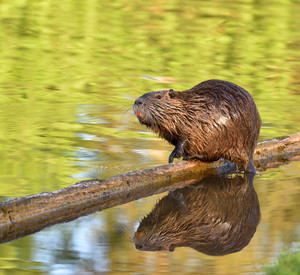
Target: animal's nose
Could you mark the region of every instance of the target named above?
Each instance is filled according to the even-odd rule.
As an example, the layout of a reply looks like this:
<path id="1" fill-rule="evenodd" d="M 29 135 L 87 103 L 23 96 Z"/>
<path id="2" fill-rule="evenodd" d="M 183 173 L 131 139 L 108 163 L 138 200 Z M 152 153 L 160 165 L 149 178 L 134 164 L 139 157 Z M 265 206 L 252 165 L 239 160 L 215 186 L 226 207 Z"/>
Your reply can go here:
<path id="1" fill-rule="evenodd" d="M 141 105 L 143 103 L 142 99 L 138 98 L 137 101 L 136 99 L 134 104 L 137 105 Z"/>

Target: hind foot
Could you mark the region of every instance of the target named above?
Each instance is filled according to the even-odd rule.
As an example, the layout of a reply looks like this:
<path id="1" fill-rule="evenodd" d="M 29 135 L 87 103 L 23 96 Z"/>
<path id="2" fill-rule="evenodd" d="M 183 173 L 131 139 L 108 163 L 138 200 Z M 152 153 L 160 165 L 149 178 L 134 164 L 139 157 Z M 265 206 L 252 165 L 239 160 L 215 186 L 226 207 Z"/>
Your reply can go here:
<path id="1" fill-rule="evenodd" d="M 253 173 L 255 174 L 257 172 L 254 164 L 253 158 L 252 157 L 249 161 L 247 166 L 245 170 L 246 173 Z"/>

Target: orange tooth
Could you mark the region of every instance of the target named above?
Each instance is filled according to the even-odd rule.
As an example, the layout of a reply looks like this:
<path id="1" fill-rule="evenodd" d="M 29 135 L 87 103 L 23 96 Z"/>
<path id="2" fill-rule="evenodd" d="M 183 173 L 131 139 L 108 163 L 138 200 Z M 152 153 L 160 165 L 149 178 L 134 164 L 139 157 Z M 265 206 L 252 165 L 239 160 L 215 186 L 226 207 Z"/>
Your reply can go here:
<path id="1" fill-rule="evenodd" d="M 137 231 L 136 234 L 137 239 L 140 239 L 143 234 L 143 232 L 141 231 Z"/>
<path id="2" fill-rule="evenodd" d="M 142 114 L 137 110 L 137 114 L 138 118 L 142 118 Z"/>

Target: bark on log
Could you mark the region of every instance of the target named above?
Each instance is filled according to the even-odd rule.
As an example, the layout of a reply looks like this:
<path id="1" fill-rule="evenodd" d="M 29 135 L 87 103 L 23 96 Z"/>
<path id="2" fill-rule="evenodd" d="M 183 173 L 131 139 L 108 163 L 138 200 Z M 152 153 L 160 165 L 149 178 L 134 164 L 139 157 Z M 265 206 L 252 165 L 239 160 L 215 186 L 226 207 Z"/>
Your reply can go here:
<path id="1" fill-rule="evenodd" d="M 198 161 L 181 161 L 175 163 L 119 175 L 102 181 L 94 180 L 81 181 L 73 185 L 54 192 L 45 192 L 40 194 L 24 197 L 12 199 L 0 203 L 0 242 L 7 242 L 41 230 L 46 227 L 59 223 L 70 221 L 82 216 L 151 195 L 173 190 L 198 182 L 205 177 L 212 175 L 223 174 L 235 169 L 235 165 L 229 162 L 221 161 L 206 163 Z M 258 170 L 264 170 L 271 167 L 275 167 L 293 160 L 300 160 L 300 133 L 293 135 L 264 141 L 259 143 L 255 151 L 254 160 L 256 166 Z"/>

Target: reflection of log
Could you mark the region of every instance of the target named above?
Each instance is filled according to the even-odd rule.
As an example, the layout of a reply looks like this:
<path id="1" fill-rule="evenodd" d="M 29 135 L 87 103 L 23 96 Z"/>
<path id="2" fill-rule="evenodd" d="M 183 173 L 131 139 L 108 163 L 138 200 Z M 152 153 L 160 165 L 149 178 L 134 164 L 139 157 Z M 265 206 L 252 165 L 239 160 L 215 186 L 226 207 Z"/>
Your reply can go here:
<path id="1" fill-rule="evenodd" d="M 197 161 L 182 161 L 173 164 L 165 165 L 140 171 L 131 172 L 113 177 L 102 181 L 93 180 L 83 181 L 73 185 L 54 192 L 48 192 L 26 197 L 13 199 L 0 203 L 0 242 L 6 242 L 35 232 L 54 224 L 73 220 L 81 216 L 121 204 L 143 197 L 163 192 L 168 191 L 194 183 L 209 175 L 215 175 L 227 172 L 234 169 L 234 165 L 228 162 L 220 161 L 209 163 L 204 163 Z M 255 155 L 255 164 L 260 169 L 264 169 L 277 166 L 288 161 L 300 159 L 300 133 L 283 138 L 270 140 L 259 143 Z"/>

